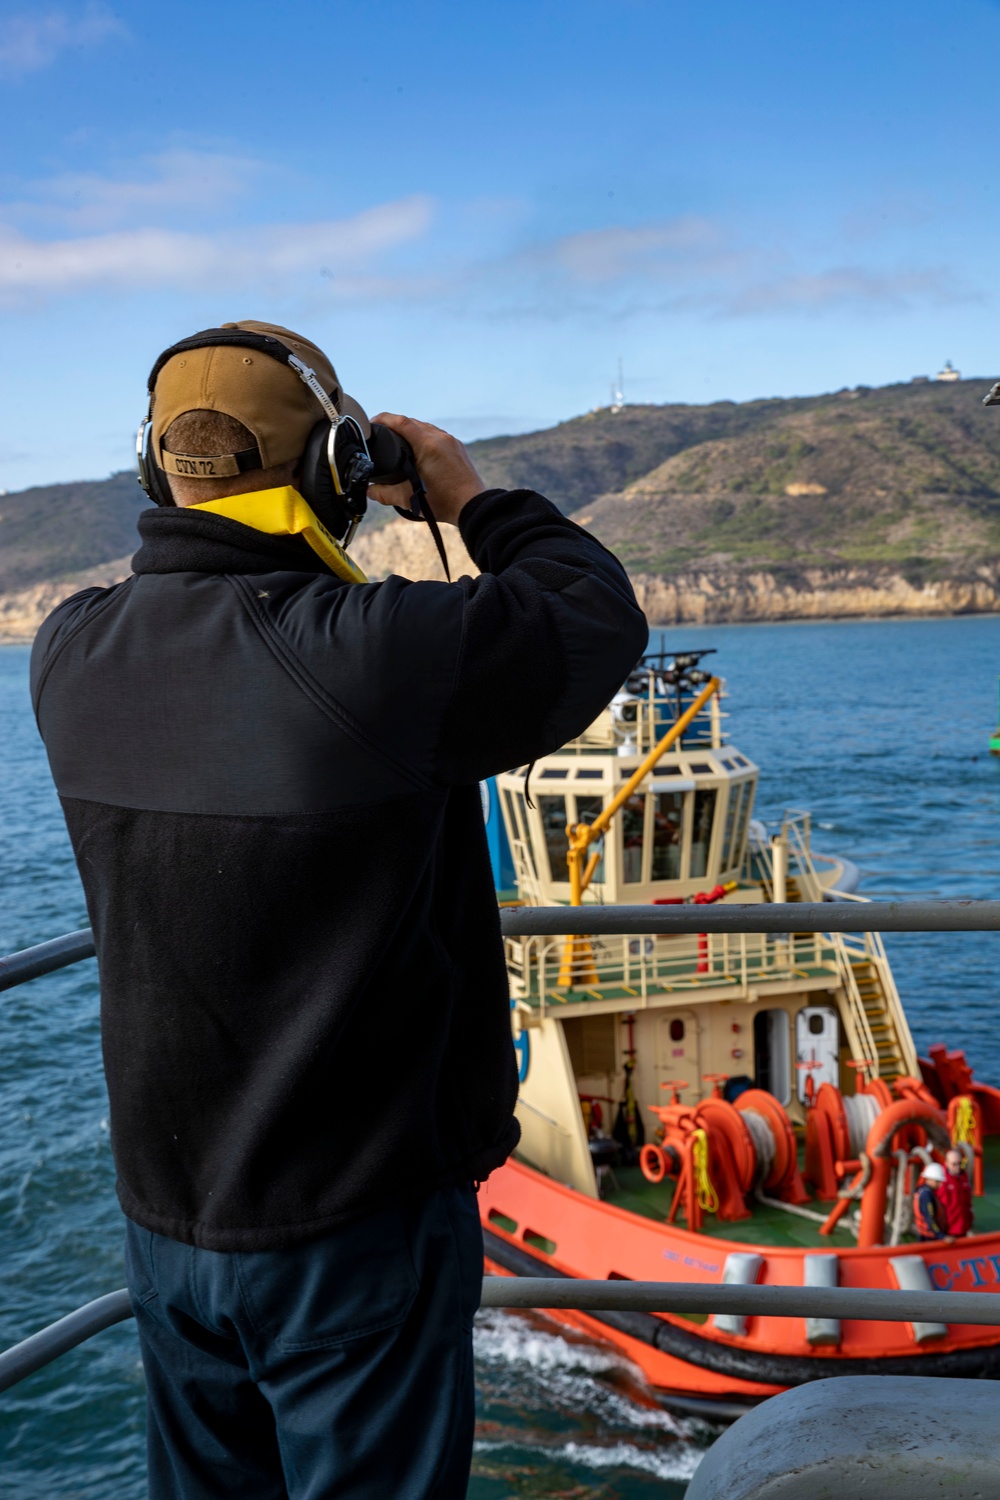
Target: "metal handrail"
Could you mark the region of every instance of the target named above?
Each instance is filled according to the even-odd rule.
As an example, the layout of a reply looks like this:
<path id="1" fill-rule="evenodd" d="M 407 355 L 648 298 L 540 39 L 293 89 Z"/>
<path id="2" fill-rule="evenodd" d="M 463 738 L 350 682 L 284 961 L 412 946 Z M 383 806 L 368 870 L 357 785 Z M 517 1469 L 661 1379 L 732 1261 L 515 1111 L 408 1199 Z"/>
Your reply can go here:
<path id="1" fill-rule="evenodd" d="M 93 933 L 88 927 L 0 958 L 0 992 L 56 970 L 95 956 Z"/>
<path id="2" fill-rule="evenodd" d="M 513 907 L 501 910 L 501 926 L 504 937 L 577 934 L 621 934 L 778 933 L 1000 931 L 1000 900 L 921 900 L 858 903 L 833 901 L 779 904 L 772 903 L 665 906 L 642 905 Z"/>
<path id="3" fill-rule="evenodd" d="M 481 1308 L 581 1310 L 585 1311 L 736 1315 L 897 1322 L 935 1322 L 1000 1326 L 1000 1297 L 993 1293 L 896 1291 L 868 1288 L 834 1288 L 720 1285 L 486 1275 L 483 1279 Z M 127 1291 L 121 1290 L 94 1300 L 0 1354 L 0 1392 L 5 1391 L 105 1329 L 134 1315 Z"/>
<path id="4" fill-rule="evenodd" d="M 607 907 L 589 905 L 575 909 L 563 906 L 506 908 L 499 913 L 504 937 L 603 933 L 617 935 L 665 933 L 685 934 L 728 933 L 963 931 L 1000 931 L 1000 902 L 983 900 L 855 902 L 848 900 L 785 904 L 766 903 L 668 907 L 619 905 Z M 0 958 L 0 992 L 95 955 L 93 932 L 83 929 Z"/>
<path id="5" fill-rule="evenodd" d="M 511 1276 L 484 1276 L 482 1307 L 537 1308 L 595 1311 L 641 1311 L 650 1313 L 711 1314 L 899 1322 L 938 1322 L 1000 1326 L 1000 1295 L 987 1292 L 927 1292 L 870 1288 L 708 1284 Z"/>
<path id="6" fill-rule="evenodd" d="M 95 1299 L 32 1335 L 0 1354 L 0 1392 L 8 1389 L 105 1329 L 134 1316 L 127 1290 L 120 1290 Z"/>

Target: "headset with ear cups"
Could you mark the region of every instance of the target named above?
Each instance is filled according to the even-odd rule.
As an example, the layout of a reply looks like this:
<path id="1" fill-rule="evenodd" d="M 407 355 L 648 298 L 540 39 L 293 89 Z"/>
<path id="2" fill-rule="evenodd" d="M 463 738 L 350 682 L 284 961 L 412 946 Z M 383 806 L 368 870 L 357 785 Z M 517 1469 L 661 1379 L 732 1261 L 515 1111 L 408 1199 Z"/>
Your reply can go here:
<path id="1" fill-rule="evenodd" d="M 238 346 L 255 350 L 289 366 L 313 393 L 325 413 L 309 433 L 296 476 L 297 488 L 323 524 L 342 546 L 348 546 L 366 511 L 369 484 L 393 484 L 409 480 L 414 493 L 409 514 L 415 519 L 422 519 L 423 489 L 409 445 L 389 428 L 373 423 L 368 440 L 354 417 L 340 413 L 336 404 L 339 391 L 327 394 L 313 371 L 277 338 L 248 330 L 218 328 L 206 330 L 176 343 L 159 356 L 148 378 L 149 408 L 137 434 L 138 481 L 148 496 L 158 506 L 173 506 L 175 502 L 152 445 L 152 400 L 157 377 L 167 360 L 185 351 L 215 346 Z M 233 455 L 240 473 L 262 468 L 261 452 L 255 447 Z"/>

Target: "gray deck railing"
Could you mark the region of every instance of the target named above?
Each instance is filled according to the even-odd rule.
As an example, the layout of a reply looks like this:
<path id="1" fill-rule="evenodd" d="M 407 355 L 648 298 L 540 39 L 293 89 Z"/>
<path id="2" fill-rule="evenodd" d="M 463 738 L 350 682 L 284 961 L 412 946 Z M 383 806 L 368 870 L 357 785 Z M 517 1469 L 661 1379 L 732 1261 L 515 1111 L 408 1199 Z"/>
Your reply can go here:
<path id="1" fill-rule="evenodd" d="M 95 956 L 92 930 L 83 929 L 0 958 L 0 991 L 6 990 L 91 957 Z"/>
<path id="2" fill-rule="evenodd" d="M 505 908 L 500 915 L 504 937 L 579 934 L 674 934 L 775 933 L 1000 931 L 1000 901 L 901 901 L 728 904 L 670 906 L 586 904 L 576 908 L 557 906 Z"/>
<path id="3" fill-rule="evenodd" d="M 1000 1295 L 991 1293 L 894 1291 L 870 1288 L 829 1288 L 614 1281 L 486 1276 L 483 1282 L 482 1307 L 748 1315 L 1000 1326 Z M 504 936 L 587 934 L 849 932 L 1000 931 L 1000 901 L 926 901 L 853 903 L 832 901 L 813 903 L 662 907 L 650 906 L 509 908 L 500 913 Z M 94 1300 L 0 1354 L 0 1391 L 6 1390 L 96 1334 L 132 1316 L 128 1295 L 123 1289 Z M 0 959 L 0 990 L 5 990 L 95 955 L 92 933 L 86 928 Z"/>
<path id="4" fill-rule="evenodd" d="M 862 1288 L 817 1288 L 786 1286 L 736 1286 L 654 1282 L 605 1281 L 497 1276 L 483 1276 L 482 1308 L 573 1310 L 601 1312 L 637 1311 L 646 1313 L 711 1314 L 897 1322 L 938 1322 L 1000 1326 L 1000 1295 L 975 1292 L 930 1293 Z M 133 1316 L 127 1291 L 120 1290 L 96 1299 L 0 1354 L 0 1392 L 8 1389 L 98 1333 Z"/>
<path id="5" fill-rule="evenodd" d="M 916 901 L 725 904 L 666 907 L 645 905 L 516 907 L 500 911 L 503 937 L 602 933 L 618 935 L 727 933 L 930 932 L 1000 930 L 1000 901 L 933 901 Z M 84 929 L 0 958 L 0 992 L 95 955 L 91 929 Z"/>

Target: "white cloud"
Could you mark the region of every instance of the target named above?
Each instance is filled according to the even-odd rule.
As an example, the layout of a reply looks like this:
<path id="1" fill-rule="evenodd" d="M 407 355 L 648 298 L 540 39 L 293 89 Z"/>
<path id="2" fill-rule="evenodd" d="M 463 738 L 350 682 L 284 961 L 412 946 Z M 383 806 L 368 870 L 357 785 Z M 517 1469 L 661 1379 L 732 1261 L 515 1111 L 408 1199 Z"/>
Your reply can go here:
<path id="1" fill-rule="evenodd" d="M 80 230 L 109 228 L 137 219 L 148 224 L 151 219 L 201 216 L 227 210 L 267 171 L 265 164 L 249 158 L 206 151 L 173 149 L 148 157 L 125 178 L 86 172 L 71 172 L 20 184 L 21 198 L 1 206 L 4 220 L 70 227 Z"/>
<path id="2" fill-rule="evenodd" d="M 148 289 L 223 290 L 264 285 L 290 278 L 323 277 L 332 295 L 362 297 L 393 290 L 393 278 L 378 271 L 378 257 L 425 235 L 433 212 L 428 198 L 413 196 L 337 221 L 252 226 L 216 234 L 200 234 L 168 229 L 146 228 L 51 240 L 32 239 L 11 229 L 0 229 L 0 300 L 18 303 L 56 294 L 64 295 L 99 289 L 118 291 Z"/>
<path id="3" fill-rule="evenodd" d="M 488 307 L 493 316 L 529 321 L 617 320 L 681 312 L 727 318 L 820 315 L 845 307 L 862 313 L 899 311 L 922 305 L 952 305 L 981 300 L 979 292 L 946 267 L 902 262 L 892 266 L 830 261 L 830 246 L 818 247 L 792 233 L 761 238 L 708 217 L 686 215 L 638 226 L 611 226 L 553 238 L 469 268 L 463 284 L 451 293 Z"/>
<path id="4" fill-rule="evenodd" d="M 815 272 L 793 273 L 781 278 L 745 285 L 720 300 L 720 310 L 735 316 L 787 312 L 825 311 L 848 305 L 861 309 L 892 311 L 903 309 L 917 302 L 944 305 L 980 300 L 978 294 L 962 284 L 947 269 L 937 268 L 874 271 L 861 266 L 842 266 Z"/>
<path id="5" fill-rule="evenodd" d="M 637 225 L 610 225 L 535 241 L 497 254 L 494 236 L 469 230 L 484 208 L 481 201 L 441 219 L 426 196 L 415 195 L 342 219 L 231 228 L 234 208 L 276 170 L 270 163 L 223 152 L 186 148 L 164 151 L 121 173 L 70 172 L 20 185 L 15 200 L 0 205 L 0 302 L 16 305 L 92 291 L 289 289 L 318 301 L 404 298 L 433 308 L 442 316 L 501 318 L 535 322 L 637 318 L 680 312 L 718 318 L 818 316 L 839 308 L 878 313 L 976 300 L 976 293 L 945 268 L 902 263 L 892 267 L 866 265 L 853 244 L 823 245 L 769 228 L 765 236 L 705 215 L 685 214 Z M 422 241 L 421 271 L 400 275 L 394 252 Z M 516 235 L 511 205 L 502 203 L 498 217 Z"/>
<path id="6" fill-rule="evenodd" d="M 607 283 L 638 274 L 661 274 L 693 262 L 704 268 L 707 260 L 716 265 L 720 258 L 728 255 L 725 236 L 720 226 L 707 218 L 686 214 L 668 221 L 635 227 L 611 227 L 568 235 L 553 242 L 539 258 L 550 259 L 580 282 Z"/>
<path id="7" fill-rule="evenodd" d="M 0 21 L 0 73 L 9 77 L 35 72 L 51 64 L 60 53 L 68 49 L 94 45 L 111 36 L 124 34 L 126 28 L 105 6 L 96 3 L 87 6 L 82 12 L 71 13 L 64 9 L 50 9 L 31 12 L 25 11 Z"/>

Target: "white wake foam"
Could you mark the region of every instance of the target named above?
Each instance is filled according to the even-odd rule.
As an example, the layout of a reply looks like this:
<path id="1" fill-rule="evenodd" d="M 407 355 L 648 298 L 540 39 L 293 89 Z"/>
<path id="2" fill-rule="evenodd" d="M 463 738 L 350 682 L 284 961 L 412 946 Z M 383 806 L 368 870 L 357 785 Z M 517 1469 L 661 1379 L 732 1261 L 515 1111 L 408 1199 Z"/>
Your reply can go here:
<path id="1" fill-rule="evenodd" d="M 548 1464 L 562 1463 L 592 1470 L 629 1469 L 651 1475 L 661 1480 L 690 1481 L 705 1452 L 683 1444 L 676 1444 L 667 1449 L 644 1447 L 621 1441 L 605 1446 L 595 1443 L 568 1442 L 551 1446 L 520 1441 L 476 1440 L 474 1450 L 477 1454 L 496 1453 L 515 1449 L 519 1456 L 529 1453 L 546 1460 Z"/>
<path id="2" fill-rule="evenodd" d="M 478 1314 L 475 1326 L 475 1353 L 478 1360 L 500 1365 L 528 1365 L 535 1371 L 583 1371 L 593 1374 L 634 1368 L 629 1361 L 615 1352 L 568 1332 L 567 1337 L 540 1328 L 524 1316 L 495 1311 Z"/>
<path id="3" fill-rule="evenodd" d="M 477 1454 L 504 1452 L 542 1456 L 548 1465 L 569 1465 L 592 1472 L 629 1469 L 664 1480 L 685 1481 L 694 1473 L 711 1430 L 702 1421 L 676 1418 L 663 1408 L 640 1371 L 622 1355 L 573 1330 L 549 1332 L 538 1315 L 491 1311 L 477 1317 L 475 1344 L 478 1383 L 483 1410 Z"/>

